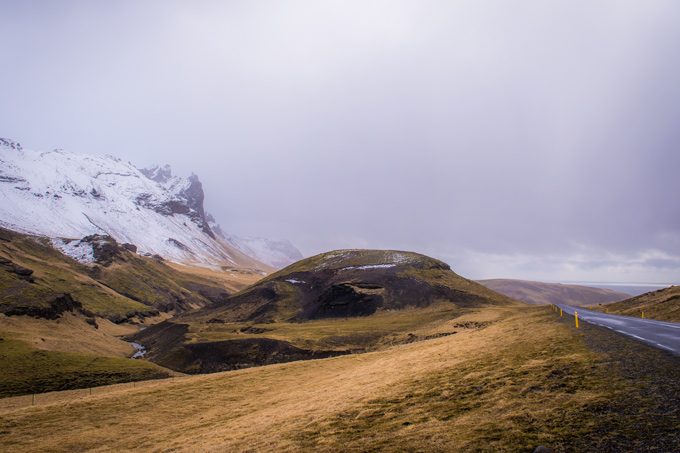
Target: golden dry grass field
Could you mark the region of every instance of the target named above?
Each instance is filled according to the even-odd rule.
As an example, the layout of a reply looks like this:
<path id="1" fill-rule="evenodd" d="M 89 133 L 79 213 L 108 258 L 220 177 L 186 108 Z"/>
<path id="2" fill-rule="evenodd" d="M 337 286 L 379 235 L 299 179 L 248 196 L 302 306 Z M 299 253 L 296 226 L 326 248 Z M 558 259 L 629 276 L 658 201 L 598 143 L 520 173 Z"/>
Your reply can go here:
<path id="1" fill-rule="evenodd" d="M 457 334 L 385 348 L 374 352 L 317 360 L 296 362 L 178 379 L 150 382 L 138 388 L 125 387 L 83 398 L 53 398 L 53 403 L 16 409 L 0 403 L 0 450 L 5 451 L 338 451 L 527 451 L 543 443 L 559 449 L 580 436 L 590 435 L 606 417 L 595 416 L 596 409 L 629 390 L 627 382 L 608 371 L 606 357 L 587 348 L 582 333 L 557 320 L 547 307 L 485 308 L 447 321 Z"/>

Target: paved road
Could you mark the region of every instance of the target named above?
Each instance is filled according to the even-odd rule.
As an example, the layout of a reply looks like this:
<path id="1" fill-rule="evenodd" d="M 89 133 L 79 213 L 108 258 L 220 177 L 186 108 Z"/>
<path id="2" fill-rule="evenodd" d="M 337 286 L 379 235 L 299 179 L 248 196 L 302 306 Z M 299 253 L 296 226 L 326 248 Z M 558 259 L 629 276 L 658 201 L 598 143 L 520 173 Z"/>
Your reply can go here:
<path id="1" fill-rule="evenodd" d="M 667 322 L 616 315 L 606 314 L 568 305 L 558 304 L 563 310 L 566 315 L 573 315 L 574 311 L 578 311 L 580 321 L 585 321 L 597 325 L 611 329 L 621 334 L 629 336 L 658 348 L 672 352 L 677 355 L 680 355 L 680 323 Z"/>

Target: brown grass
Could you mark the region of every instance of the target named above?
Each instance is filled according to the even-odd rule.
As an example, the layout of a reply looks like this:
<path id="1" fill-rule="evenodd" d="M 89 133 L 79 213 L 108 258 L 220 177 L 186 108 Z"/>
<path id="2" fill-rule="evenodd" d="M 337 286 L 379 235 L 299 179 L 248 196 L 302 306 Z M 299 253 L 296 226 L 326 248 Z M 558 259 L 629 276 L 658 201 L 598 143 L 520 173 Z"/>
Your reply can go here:
<path id="1" fill-rule="evenodd" d="M 35 349 L 68 352 L 75 352 L 114 357 L 126 357 L 134 353 L 134 349 L 128 342 L 116 337 L 136 332 L 137 328 L 130 325 L 118 325 L 101 318 L 97 318 L 99 329 L 94 328 L 86 322 L 84 318 L 70 313 L 66 313 L 56 320 L 49 320 L 24 316 L 7 316 L 0 314 L 0 337 L 21 340 Z"/>
<path id="2" fill-rule="evenodd" d="M 379 343 L 383 344 L 398 343 L 409 334 L 422 335 L 455 331 L 453 319 L 463 311 L 451 303 L 440 303 L 424 308 L 409 308 L 402 310 L 380 311 L 371 316 L 364 317 L 334 318 L 297 322 L 255 323 L 192 323 L 187 336 L 190 342 L 216 341 L 249 338 L 270 338 L 286 341 L 302 348 L 317 350 L 349 350 L 375 346 Z M 260 334 L 244 333 L 240 330 L 251 326 L 266 330 Z"/>
<path id="3" fill-rule="evenodd" d="M 599 311 L 627 316 L 640 317 L 644 311 L 645 317 L 658 320 L 674 322 L 680 322 L 680 286 L 677 285 L 659 290 L 650 292 L 619 302 L 602 306 L 588 307 Z"/>
<path id="4" fill-rule="evenodd" d="M 216 270 L 203 267 L 186 265 L 165 261 L 166 265 L 184 274 L 194 277 L 198 277 L 219 284 L 231 293 L 237 292 L 255 283 L 263 278 L 263 274 L 259 271 L 251 269 L 231 268 L 227 268 L 223 270 Z"/>
<path id="5" fill-rule="evenodd" d="M 581 338 L 568 325 L 560 324 L 543 308 L 491 308 L 456 319 L 459 324 L 465 321 L 492 322 L 483 328 L 462 328 L 454 335 L 392 347 L 381 351 L 322 360 L 290 363 L 148 384 L 144 387 L 43 406 L 11 410 L 0 416 L 0 447 L 6 451 L 125 451 L 130 450 L 171 451 L 295 451 L 436 450 L 517 451 L 543 443 L 557 446 L 591 428 L 598 421 L 587 408 L 611 397 L 619 384 L 614 376 L 605 376 L 598 369 L 598 357 L 585 346 Z"/>

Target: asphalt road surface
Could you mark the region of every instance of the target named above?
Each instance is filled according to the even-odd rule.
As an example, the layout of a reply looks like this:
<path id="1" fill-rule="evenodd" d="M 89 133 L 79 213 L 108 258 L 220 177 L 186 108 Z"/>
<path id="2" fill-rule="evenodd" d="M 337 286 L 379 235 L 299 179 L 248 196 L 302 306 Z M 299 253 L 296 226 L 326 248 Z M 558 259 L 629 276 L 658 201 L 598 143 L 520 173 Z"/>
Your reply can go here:
<path id="1" fill-rule="evenodd" d="M 562 308 L 565 316 L 569 315 L 573 317 L 574 311 L 578 311 L 580 321 L 586 322 L 611 329 L 621 334 L 626 335 L 653 346 L 680 355 L 680 323 L 668 322 L 601 313 L 585 309 L 580 307 L 558 304 L 558 307 Z"/>

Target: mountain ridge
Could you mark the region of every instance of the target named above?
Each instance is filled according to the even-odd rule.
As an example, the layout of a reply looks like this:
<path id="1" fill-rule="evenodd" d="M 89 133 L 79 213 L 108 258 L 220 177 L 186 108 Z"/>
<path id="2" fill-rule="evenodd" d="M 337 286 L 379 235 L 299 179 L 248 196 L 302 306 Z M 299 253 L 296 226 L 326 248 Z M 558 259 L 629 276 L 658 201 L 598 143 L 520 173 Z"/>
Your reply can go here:
<path id="1" fill-rule="evenodd" d="M 581 285 L 542 282 L 512 279 L 485 279 L 477 282 L 495 291 L 526 303 L 539 305 L 563 303 L 573 305 L 589 305 L 615 302 L 629 298 L 629 294 L 612 290 Z"/>
<path id="2" fill-rule="evenodd" d="M 57 149 L 47 152 L 29 151 L 11 139 L 0 139 L 0 195 L 4 200 L 0 209 L 0 226 L 19 232 L 69 240 L 78 239 L 95 234 L 107 235 L 119 242 L 134 244 L 140 253 L 148 256 L 157 255 L 178 263 L 218 268 L 223 266 L 254 268 L 267 272 L 286 261 L 277 261 L 273 264 L 261 262 L 249 248 L 244 246 L 236 239 L 230 241 L 215 234 L 211 225 L 218 226 L 204 210 L 205 195 L 199 178 L 193 174 L 186 178 L 174 176 L 169 165 L 139 169 L 132 164 L 112 156 L 96 156 L 72 153 Z"/>

